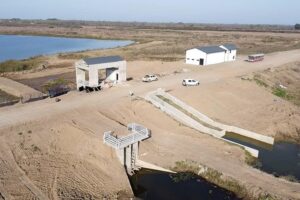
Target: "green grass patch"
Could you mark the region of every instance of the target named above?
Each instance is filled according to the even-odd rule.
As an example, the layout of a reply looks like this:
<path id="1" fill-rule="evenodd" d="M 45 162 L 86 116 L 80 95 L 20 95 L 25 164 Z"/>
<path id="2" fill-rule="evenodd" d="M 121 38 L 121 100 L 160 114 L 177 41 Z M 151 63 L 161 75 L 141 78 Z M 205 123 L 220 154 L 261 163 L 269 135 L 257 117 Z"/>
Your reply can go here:
<path id="1" fill-rule="evenodd" d="M 266 87 L 267 89 L 268 86 L 269 85 L 260 79 L 256 77 L 254 77 L 253 80 L 260 86 Z"/>
<path id="2" fill-rule="evenodd" d="M 288 93 L 288 91 L 282 88 L 278 87 L 274 87 L 272 93 L 277 96 L 287 100 L 292 100 L 293 98 L 293 96 Z"/>
<path id="3" fill-rule="evenodd" d="M 90 57 L 84 54 L 78 53 L 60 53 L 59 55 L 58 53 L 58 58 L 65 59 L 74 59 L 78 60 L 87 58 Z"/>
<path id="4" fill-rule="evenodd" d="M 184 109 L 180 106 L 175 103 L 171 100 L 161 95 L 158 95 L 156 96 L 165 102 L 169 104 L 178 110 L 182 112 L 190 117 L 204 126 L 208 128 L 210 128 L 218 131 L 222 131 L 223 130 L 219 128 L 211 125 L 201 120 L 197 117 Z"/>
<path id="5" fill-rule="evenodd" d="M 277 96 L 280 97 L 285 98 L 287 95 L 287 91 L 281 88 L 274 88 L 272 93 Z"/>

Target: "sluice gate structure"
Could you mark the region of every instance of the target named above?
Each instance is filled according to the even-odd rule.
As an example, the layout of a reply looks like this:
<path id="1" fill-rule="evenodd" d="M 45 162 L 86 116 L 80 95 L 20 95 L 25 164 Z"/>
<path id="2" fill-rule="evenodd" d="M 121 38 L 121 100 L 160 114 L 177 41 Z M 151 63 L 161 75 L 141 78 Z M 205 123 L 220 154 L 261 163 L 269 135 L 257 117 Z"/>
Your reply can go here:
<path id="1" fill-rule="evenodd" d="M 139 147 L 139 143 L 144 140 L 149 138 L 151 135 L 150 130 L 137 123 L 131 123 L 127 125 L 127 129 L 132 133 L 126 136 L 120 137 L 115 136 L 112 131 L 105 132 L 103 136 L 103 142 L 109 146 L 115 149 L 118 157 L 120 161 L 125 167 L 129 175 L 133 175 L 135 170 L 137 170 L 140 168 L 137 166 Z"/>

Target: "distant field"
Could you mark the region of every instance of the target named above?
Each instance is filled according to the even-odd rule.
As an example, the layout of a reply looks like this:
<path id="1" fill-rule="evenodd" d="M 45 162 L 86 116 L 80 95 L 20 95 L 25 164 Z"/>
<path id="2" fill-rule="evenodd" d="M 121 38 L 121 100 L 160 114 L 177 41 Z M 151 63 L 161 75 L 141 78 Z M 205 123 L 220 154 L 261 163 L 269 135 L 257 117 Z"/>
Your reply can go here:
<path id="1" fill-rule="evenodd" d="M 60 54 L 56 60 L 56 65 L 67 60 L 77 60 L 84 57 L 108 55 L 121 55 L 127 60 L 152 60 L 173 61 L 183 59 L 185 55 L 185 50 L 196 46 L 213 45 L 218 45 L 226 43 L 233 43 L 238 46 L 240 54 L 267 53 L 295 49 L 300 49 L 300 31 L 293 30 L 293 26 L 243 25 L 226 25 L 186 24 L 181 23 L 165 24 L 105 22 L 62 21 L 58 20 L 32 21 L 25 21 L 14 19 L 16 20 L 5 20 L 0 22 L 0 34 L 7 34 L 48 35 L 67 37 L 81 37 L 101 39 L 113 39 L 132 40 L 138 43 L 127 47 L 117 49 L 90 51 L 85 52 Z M 17 66 L 13 66 L 13 63 L 9 63 L 10 69 L 6 67 L 5 71 L 12 71 L 22 69 L 22 64 L 20 68 L 20 63 L 16 63 Z M 51 64 L 51 60 L 47 56 L 45 59 Z M 30 63 L 37 63 L 41 63 L 34 61 Z M 35 68 L 33 65 L 29 68 Z"/>

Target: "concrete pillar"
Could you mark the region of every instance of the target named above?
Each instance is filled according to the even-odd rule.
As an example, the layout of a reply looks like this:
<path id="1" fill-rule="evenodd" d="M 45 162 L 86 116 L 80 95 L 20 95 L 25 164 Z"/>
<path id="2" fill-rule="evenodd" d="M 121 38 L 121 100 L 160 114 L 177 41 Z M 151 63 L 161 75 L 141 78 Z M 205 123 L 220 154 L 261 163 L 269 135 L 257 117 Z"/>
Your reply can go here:
<path id="1" fill-rule="evenodd" d="M 138 142 L 136 143 L 135 143 L 132 145 L 132 149 L 134 156 L 135 161 L 136 162 L 138 158 L 139 148 L 139 142 Z M 135 164 L 137 163 L 134 163 L 134 165 Z"/>
<path id="2" fill-rule="evenodd" d="M 131 145 L 125 148 L 126 153 L 125 154 L 125 165 L 128 173 L 130 174 L 132 169 L 131 162 L 132 149 L 132 145 Z"/>
<path id="3" fill-rule="evenodd" d="M 138 158 L 139 148 L 139 142 L 138 142 L 119 150 L 116 150 L 116 152 L 117 156 L 120 161 L 122 165 L 124 165 L 128 173 L 131 174 L 132 170 L 135 169 L 136 165 L 136 162 Z"/>
<path id="4" fill-rule="evenodd" d="M 85 81 L 85 71 L 76 67 L 76 79 L 77 89 L 78 91 L 79 87 L 83 86 L 83 84 Z"/>
<path id="5" fill-rule="evenodd" d="M 98 86 L 98 80 L 99 82 L 98 73 L 98 69 L 92 68 L 89 70 L 89 86 L 92 87 Z"/>
<path id="6" fill-rule="evenodd" d="M 126 73 L 127 69 L 127 65 L 126 61 L 122 61 L 121 63 L 120 61 L 119 71 L 118 69 L 119 73 L 119 82 L 123 82 L 127 81 L 127 71 Z"/>

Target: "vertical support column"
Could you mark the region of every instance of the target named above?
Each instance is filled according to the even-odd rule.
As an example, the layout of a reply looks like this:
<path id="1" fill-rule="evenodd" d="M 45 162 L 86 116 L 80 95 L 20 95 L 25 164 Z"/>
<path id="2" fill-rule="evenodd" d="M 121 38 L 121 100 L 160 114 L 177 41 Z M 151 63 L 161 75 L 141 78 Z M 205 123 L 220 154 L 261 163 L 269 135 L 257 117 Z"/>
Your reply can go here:
<path id="1" fill-rule="evenodd" d="M 99 82 L 98 74 L 98 70 L 94 68 L 90 68 L 92 69 L 89 69 L 89 86 L 92 87 L 98 86 L 98 80 Z"/>
<path id="2" fill-rule="evenodd" d="M 76 81 L 77 89 L 78 91 L 80 87 L 84 85 L 85 79 L 85 71 L 76 67 Z"/>
<path id="3" fill-rule="evenodd" d="M 132 147 L 133 154 L 134 158 L 133 158 L 135 162 L 134 163 L 134 167 L 135 167 L 137 159 L 138 159 L 139 149 L 139 142 L 137 142 L 133 144 Z"/>
<path id="4" fill-rule="evenodd" d="M 131 174 L 132 170 L 131 162 L 132 156 L 132 145 L 131 145 L 127 147 L 126 146 L 125 152 L 126 150 L 125 155 L 125 165 L 128 173 Z"/>

